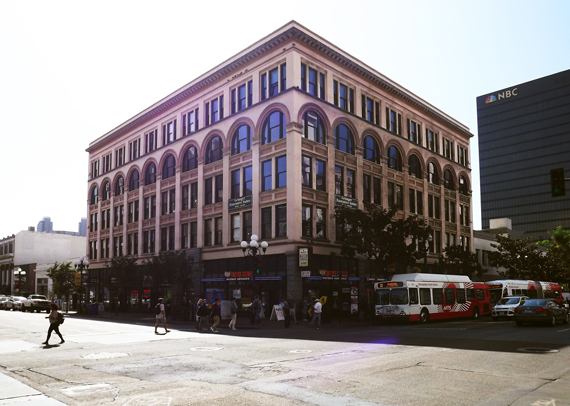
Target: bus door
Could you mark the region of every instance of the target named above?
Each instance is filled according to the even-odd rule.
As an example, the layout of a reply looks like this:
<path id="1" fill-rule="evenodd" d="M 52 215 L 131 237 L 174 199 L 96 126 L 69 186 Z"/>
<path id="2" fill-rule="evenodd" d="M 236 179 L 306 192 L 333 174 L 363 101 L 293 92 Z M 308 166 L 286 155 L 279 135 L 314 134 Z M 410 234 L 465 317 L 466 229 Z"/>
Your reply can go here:
<path id="1" fill-rule="evenodd" d="M 419 292 L 418 294 L 419 289 L 416 287 L 411 287 L 408 289 L 409 305 L 409 311 L 410 315 L 413 315 L 420 314 L 420 309 Z"/>

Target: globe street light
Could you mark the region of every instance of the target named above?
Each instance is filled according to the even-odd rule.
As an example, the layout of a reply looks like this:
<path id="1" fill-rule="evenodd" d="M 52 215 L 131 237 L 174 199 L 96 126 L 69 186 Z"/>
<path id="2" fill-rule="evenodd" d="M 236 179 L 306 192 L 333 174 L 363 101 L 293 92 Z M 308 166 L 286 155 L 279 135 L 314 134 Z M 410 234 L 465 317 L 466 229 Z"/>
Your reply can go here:
<path id="1" fill-rule="evenodd" d="M 256 272 L 259 272 L 259 255 L 265 254 L 269 244 L 265 240 L 258 244 L 258 235 L 253 234 L 249 243 L 247 241 L 243 241 L 240 243 L 244 256 L 249 256 L 253 257 L 255 262 L 256 268 Z"/>
<path id="2" fill-rule="evenodd" d="M 73 262 L 76 272 L 80 273 L 80 291 L 79 306 L 78 311 L 80 314 L 82 310 L 81 306 L 82 302 L 83 291 L 82 293 L 81 287 L 83 282 L 83 275 L 87 275 L 88 273 L 88 269 L 90 264 L 88 260 L 84 260 L 86 259 L 84 257 L 80 257 L 79 259 Z"/>
<path id="3" fill-rule="evenodd" d="M 15 268 L 14 273 L 16 275 L 18 275 L 18 280 L 19 278 L 18 285 L 18 295 L 22 296 L 21 295 L 21 290 L 22 276 L 24 276 L 26 275 L 26 271 L 25 271 L 18 267 L 19 268 Z"/>

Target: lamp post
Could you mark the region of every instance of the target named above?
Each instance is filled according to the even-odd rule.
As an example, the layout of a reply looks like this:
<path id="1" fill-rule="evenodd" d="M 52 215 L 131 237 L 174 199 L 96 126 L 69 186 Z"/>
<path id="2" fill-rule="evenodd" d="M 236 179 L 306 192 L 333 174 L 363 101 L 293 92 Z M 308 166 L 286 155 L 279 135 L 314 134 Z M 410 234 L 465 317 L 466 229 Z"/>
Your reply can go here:
<path id="1" fill-rule="evenodd" d="M 79 304 L 78 313 L 82 313 L 82 299 L 84 292 L 82 291 L 83 275 L 87 275 L 88 273 L 88 269 L 90 264 L 88 260 L 87 259 L 86 261 L 84 257 L 80 257 L 79 259 L 73 262 L 76 272 L 80 273 L 80 289 Z"/>
<path id="2" fill-rule="evenodd" d="M 247 241 L 243 241 L 240 243 L 243 253 L 245 257 L 250 256 L 254 258 L 255 265 L 257 274 L 259 271 L 259 256 L 266 253 L 268 246 L 268 244 L 265 240 L 258 244 L 258 235 L 253 234 L 249 243 Z"/>
<path id="3" fill-rule="evenodd" d="M 21 296 L 21 290 L 22 276 L 26 276 L 26 272 L 20 268 L 19 267 L 14 270 L 14 275 L 18 275 L 18 295 Z"/>
<path id="4" fill-rule="evenodd" d="M 427 269 L 427 256 L 429 249 L 429 247 L 433 239 L 432 235 L 430 234 L 425 242 L 426 249 L 424 259 L 424 267 L 423 272 L 426 273 Z"/>

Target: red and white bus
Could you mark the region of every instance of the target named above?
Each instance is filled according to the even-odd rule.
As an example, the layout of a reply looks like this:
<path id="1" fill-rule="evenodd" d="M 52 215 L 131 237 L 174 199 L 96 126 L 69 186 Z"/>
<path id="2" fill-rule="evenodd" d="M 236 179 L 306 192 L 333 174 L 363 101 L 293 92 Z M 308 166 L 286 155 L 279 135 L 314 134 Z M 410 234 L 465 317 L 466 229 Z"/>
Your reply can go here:
<path id="1" fill-rule="evenodd" d="M 466 275 L 452 275 L 413 273 L 409 274 L 395 274 L 391 281 L 375 283 L 375 316 L 383 318 L 401 319 L 411 321 L 419 321 L 424 323 L 430 320 L 444 319 L 462 317 L 470 317 L 477 318 L 481 315 L 489 314 L 491 307 L 490 302 L 489 286 L 484 283 L 472 282 Z"/>
<path id="2" fill-rule="evenodd" d="M 539 282 L 527 280 L 496 280 L 486 282 L 489 286 L 491 298 L 491 302 L 494 306 L 502 297 L 511 296 L 527 296 L 530 298 L 550 298 L 555 299 L 558 303 L 562 303 L 564 300 L 561 287 L 559 284 L 552 282 Z"/>

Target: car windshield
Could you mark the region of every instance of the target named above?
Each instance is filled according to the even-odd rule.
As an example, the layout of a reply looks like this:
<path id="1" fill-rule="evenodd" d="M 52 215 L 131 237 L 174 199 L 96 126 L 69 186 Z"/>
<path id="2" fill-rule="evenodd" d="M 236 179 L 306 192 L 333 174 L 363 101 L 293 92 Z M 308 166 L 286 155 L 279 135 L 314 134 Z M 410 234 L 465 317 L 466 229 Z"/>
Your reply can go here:
<path id="1" fill-rule="evenodd" d="M 545 306 L 547 303 L 548 299 L 529 299 L 531 300 L 527 300 L 524 305 L 527 306 Z"/>
<path id="2" fill-rule="evenodd" d="M 509 305 L 518 304 L 521 300 L 521 298 L 515 297 L 517 298 L 512 298 L 508 299 L 506 303 L 505 304 Z"/>

